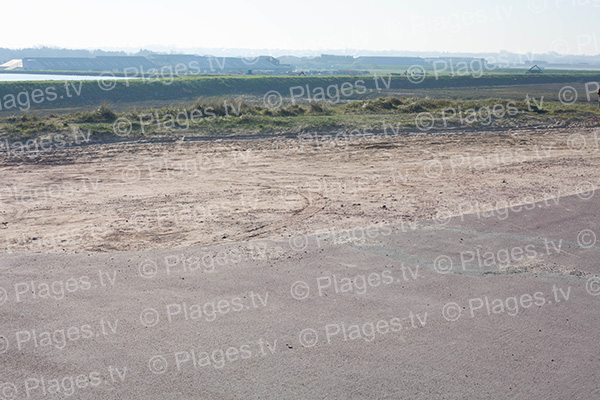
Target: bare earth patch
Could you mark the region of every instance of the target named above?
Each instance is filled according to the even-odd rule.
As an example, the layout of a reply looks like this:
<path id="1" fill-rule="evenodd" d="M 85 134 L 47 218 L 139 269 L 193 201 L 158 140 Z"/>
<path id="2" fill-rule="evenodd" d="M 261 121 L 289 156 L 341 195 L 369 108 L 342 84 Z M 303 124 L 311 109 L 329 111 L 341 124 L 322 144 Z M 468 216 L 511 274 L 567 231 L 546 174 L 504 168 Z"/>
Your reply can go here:
<path id="1" fill-rule="evenodd" d="M 40 154 L 22 158 L 3 158 L 0 167 L 3 180 L 0 186 L 0 251 L 68 253 L 161 249 L 215 244 L 252 239 L 281 239 L 297 234 L 377 224 L 392 224 L 494 209 L 564 196 L 596 188 L 600 180 L 600 162 L 597 129 L 561 128 L 562 129 L 480 132 L 464 132 L 358 137 L 346 139 L 325 136 L 321 139 L 274 139 L 222 140 L 145 144 L 105 144 L 74 148 L 51 154 Z"/>

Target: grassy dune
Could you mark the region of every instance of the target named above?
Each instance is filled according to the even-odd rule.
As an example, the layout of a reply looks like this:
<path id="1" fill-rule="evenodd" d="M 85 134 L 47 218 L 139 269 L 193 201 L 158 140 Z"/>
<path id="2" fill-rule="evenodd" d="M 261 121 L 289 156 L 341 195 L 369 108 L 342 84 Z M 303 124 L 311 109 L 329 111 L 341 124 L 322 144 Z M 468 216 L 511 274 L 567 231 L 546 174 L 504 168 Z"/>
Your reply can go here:
<path id="1" fill-rule="evenodd" d="M 362 133 L 416 131 L 430 131 L 455 128 L 468 129 L 512 128 L 545 125 L 569 124 L 600 125 L 600 110 L 596 104 L 583 104 L 565 105 L 558 102 L 546 102 L 492 98 L 471 100 L 460 100 L 427 98 L 387 97 L 336 104 L 326 102 L 286 105 L 270 109 L 259 102 L 249 102 L 239 98 L 224 97 L 207 100 L 200 99 L 183 107 L 158 108 L 117 112 L 107 103 L 94 110 L 65 114 L 52 114 L 41 116 L 28 114 L 0 119 L 0 140 L 15 142 L 56 135 L 67 136 L 74 132 L 89 132 L 92 141 L 131 140 L 186 136 L 227 135 L 326 133 L 347 132 Z"/>

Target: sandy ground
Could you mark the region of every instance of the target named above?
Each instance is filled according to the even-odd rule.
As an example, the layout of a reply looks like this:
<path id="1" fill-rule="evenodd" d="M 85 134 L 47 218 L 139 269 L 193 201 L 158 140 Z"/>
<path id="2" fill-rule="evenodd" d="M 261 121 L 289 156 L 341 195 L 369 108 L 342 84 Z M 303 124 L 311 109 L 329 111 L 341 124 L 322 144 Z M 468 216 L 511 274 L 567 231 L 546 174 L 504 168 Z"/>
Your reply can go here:
<path id="1" fill-rule="evenodd" d="M 280 139 L 188 141 L 166 144 L 105 144 L 66 149 L 60 152 L 3 158 L 1 166 L 0 246 L 0 399 L 77 398 L 88 399 L 491 399 L 595 399 L 599 397 L 600 311 L 599 221 L 600 133 L 596 129 L 558 129 L 336 138 L 326 136 Z"/>
<path id="2" fill-rule="evenodd" d="M 283 139 L 224 140 L 145 144 L 104 144 L 65 149 L 51 154 L 30 153 L 20 157 L 4 155 L 0 165 L 0 252 L 75 253 L 179 248 L 258 239 L 282 239 L 301 233 L 311 233 L 377 224 L 393 224 L 477 212 L 588 191 L 600 184 L 599 129 L 562 128 L 547 130 L 438 133 L 378 136 L 307 136 Z"/>

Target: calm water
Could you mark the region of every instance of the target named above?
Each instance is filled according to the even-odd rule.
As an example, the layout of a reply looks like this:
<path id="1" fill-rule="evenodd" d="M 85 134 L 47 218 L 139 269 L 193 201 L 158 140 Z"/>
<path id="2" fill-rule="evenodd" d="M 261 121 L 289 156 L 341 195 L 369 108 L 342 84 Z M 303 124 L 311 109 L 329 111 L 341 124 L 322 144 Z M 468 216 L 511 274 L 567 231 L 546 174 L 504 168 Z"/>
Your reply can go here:
<path id="1" fill-rule="evenodd" d="M 123 77 L 116 77 L 114 78 L 109 75 L 105 75 L 104 77 L 97 76 L 77 75 L 62 75 L 40 74 L 26 74 L 0 73 L 0 82 L 15 81 L 71 81 L 94 80 L 98 80 L 100 77 L 106 80 L 111 79 L 126 79 Z"/>

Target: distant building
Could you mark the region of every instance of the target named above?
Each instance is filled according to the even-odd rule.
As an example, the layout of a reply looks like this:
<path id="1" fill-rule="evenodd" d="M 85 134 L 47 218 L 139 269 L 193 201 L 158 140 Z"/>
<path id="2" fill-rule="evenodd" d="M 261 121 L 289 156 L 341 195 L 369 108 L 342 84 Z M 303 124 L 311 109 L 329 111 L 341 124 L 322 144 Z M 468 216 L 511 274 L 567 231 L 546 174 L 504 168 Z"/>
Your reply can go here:
<path id="1" fill-rule="evenodd" d="M 93 58 L 77 57 L 52 57 L 24 58 L 22 61 L 24 70 L 69 71 L 93 71 L 97 72 L 104 71 L 122 71 L 128 68 L 145 68 L 149 69 L 155 67 L 150 61 L 144 57 L 128 56 L 102 56 Z"/>
<path id="2" fill-rule="evenodd" d="M 19 59 L 15 59 L 0 65 L 0 70 L 19 70 L 23 69 L 23 61 Z"/>
<path id="3" fill-rule="evenodd" d="M 418 57 L 404 57 L 382 56 L 361 56 L 354 59 L 356 64 L 362 66 L 400 66 L 423 65 L 428 65 L 424 58 Z"/>
<path id="4" fill-rule="evenodd" d="M 104 71 L 108 72 L 141 71 L 147 72 L 154 69 L 172 68 L 175 73 L 192 74 L 248 73 L 249 70 L 255 73 L 286 73 L 294 69 L 290 66 L 280 64 L 279 60 L 269 56 L 262 56 L 250 58 L 201 56 L 191 55 L 149 55 L 148 57 L 136 56 L 110 56 L 88 57 L 43 57 L 16 59 L 0 65 L 0 70 L 68 71 L 74 71 L 83 72 L 87 71 L 100 72 Z"/>
<path id="5" fill-rule="evenodd" d="M 322 63 L 327 64 L 352 64 L 355 60 L 353 56 L 334 55 L 322 54 L 321 56 L 314 58 L 314 60 L 313 61 Z"/>
<path id="6" fill-rule="evenodd" d="M 475 64 L 477 65 L 486 66 L 488 61 L 484 58 L 464 57 L 436 57 L 434 58 L 425 58 L 425 61 L 432 64 L 437 63 L 443 63 L 452 65 L 456 66 L 463 65 L 468 65 L 470 66 Z"/>
<path id="7" fill-rule="evenodd" d="M 276 58 L 268 56 L 261 56 L 248 58 L 232 57 L 198 56 L 196 55 L 149 55 L 148 59 L 154 63 L 158 68 L 171 67 L 174 71 L 179 67 L 182 71 L 185 67 L 193 74 L 229 73 L 258 74 L 262 73 L 269 74 L 286 73 L 293 70 L 292 66 L 281 64 Z"/>
<path id="8" fill-rule="evenodd" d="M 530 73 L 534 74 L 537 73 L 541 73 L 544 71 L 537 65 L 535 65 L 530 68 L 530 69 L 526 71 L 526 73 Z"/>

